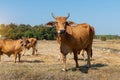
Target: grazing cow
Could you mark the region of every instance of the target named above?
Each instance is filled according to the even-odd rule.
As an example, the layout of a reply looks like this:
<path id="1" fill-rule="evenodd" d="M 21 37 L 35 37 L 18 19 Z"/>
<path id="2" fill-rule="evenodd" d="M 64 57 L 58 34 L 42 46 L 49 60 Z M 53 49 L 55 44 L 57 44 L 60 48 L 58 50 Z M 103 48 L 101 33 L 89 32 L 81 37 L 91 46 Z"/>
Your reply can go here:
<path id="1" fill-rule="evenodd" d="M 54 23 L 56 27 L 57 36 L 57 40 L 60 45 L 60 50 L 62 54 L 63 64 L 63 69 L 61 70 L 66 71 L 66 55 L 71 52 L 73 52 L 74 56 L 74 59 L 76 64 L 76 68 L 80 67 L 79 66 L 78 61 L 78 51 L 79 53 L 82 49 L 86 50 L 88 58 L 87 61 L 87 66 L 90 67 L 91 65 L 90 60 L 90 56 L 92 53 L 92 45 L 94 33 L 94 28 L 88 24 L 86 23 L 78 24 L 73 27 L 69 27 L 70 25 L 68 21 L 66 20 L 69 18 L 70 14 L 69 13 L 67 17 L 55 17 L 52 12 L 52 16 L 56 21 Z M 50 22 L 46 23 L 49 24 L 49 23 Z"/>
<path id="2" fill-rule="evenodd" d="M 19 39 L 19 40 L 6 39 L 4 40 L 0 40 L 0 62 L 1 60 L 1 55 L 5 54 L 9 56 L 9 57 L 13 54 L 15 58 L 15 64 L 16 62 L 17 56 L 18 54 L 19 61 L 20 63 L 21 53 L 23 49 L 24 51 L 24 48 L 28 45 L 26 45 L 28 41 L 26 40 Z"/>
<path id="3" fill-rule="evenodd" d="M 28 44 L 26 48 L 29 50 L 31 47 L 32 49 L 32 55 L 36 54 L 34 53 L 37 52 L 36 46 L 37 42 L 37 39 L 35 38 L 29 38 L 27 39 L 29 43 Z"/>

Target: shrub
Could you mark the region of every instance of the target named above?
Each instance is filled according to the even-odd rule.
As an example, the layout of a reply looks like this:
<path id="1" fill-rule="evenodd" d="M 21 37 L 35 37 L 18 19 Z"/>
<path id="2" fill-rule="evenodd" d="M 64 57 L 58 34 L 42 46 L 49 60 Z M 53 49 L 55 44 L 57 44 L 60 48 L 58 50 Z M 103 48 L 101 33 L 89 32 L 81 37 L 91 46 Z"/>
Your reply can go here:
<path id="1" fill-rule="evenodd" d="M 106 41 L 107 40 L 105 36 L 102 36 L 101 39 L 101 41 Z"/>

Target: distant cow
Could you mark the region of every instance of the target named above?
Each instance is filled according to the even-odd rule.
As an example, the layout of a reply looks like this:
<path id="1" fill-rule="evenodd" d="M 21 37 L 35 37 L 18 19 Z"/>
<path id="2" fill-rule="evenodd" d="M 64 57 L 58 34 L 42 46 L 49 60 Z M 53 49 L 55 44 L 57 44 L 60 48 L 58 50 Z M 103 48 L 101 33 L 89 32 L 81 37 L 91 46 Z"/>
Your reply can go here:
<path id="1" fill-rule="evenodd" d="M 35 38 L 29 38 L 27 39 L 29 43 L 28 44 L 26 48 L 29 50 L 31 47 L 32 49 L 32 55 L 36 54 L 34 53 L 37 52 L 36 46 L 37 42 L 37 39 Z"/>
<path id="2" fill-rule="evenodd" d="M 15 58 L 15 64 L 16 62 L 17 56 L 18 54 L 19 61 L 20 63 L 21 53 L 23 49 L 24 51 L 24 49 L 27 45 L 26 46 L 27 42 L 28 41 L 20 39 L 18 40 L 6 39 L 4 40 L 0 40 L 0 62 L 1 60 L 1 55 L 5 54 L 9 56 L 9 57 L 13 54 Z"/>
<path id="3" fill-rule="evenodd" d="M 54 23 L 56 27 L 57 36 L 57 40 L 60 45 L 60 50 L 62 54 L 63 62 L 63 69 L 61 70 L 66 71 L 66 56 L 69 52 L 73 52 L 74 56 L 74 59 L 76 63 L 76 67 L 78 68 L 79 67 L 78 60 L 78 51 L 79 53 L 82 49 L 86 50 L 88 58 L 87 61 L 87 66 L 90 67 L 91 65 L 90 60 L 90 56 L 92 52 L 92 45 L 94 33 L 94 28 L 88 24 L 86 23 L 78 24 L 73 27 L 69 27 L 70 25 L 68 21 L 66 20 L 69 18 L 70 14 L 69 13 L 67 17 L 55 17 L 52 12 L 52 17 L 57 21 L 55 22 Z M 49 24 L 49 23 L 50 22 L 46 23 Z"/>

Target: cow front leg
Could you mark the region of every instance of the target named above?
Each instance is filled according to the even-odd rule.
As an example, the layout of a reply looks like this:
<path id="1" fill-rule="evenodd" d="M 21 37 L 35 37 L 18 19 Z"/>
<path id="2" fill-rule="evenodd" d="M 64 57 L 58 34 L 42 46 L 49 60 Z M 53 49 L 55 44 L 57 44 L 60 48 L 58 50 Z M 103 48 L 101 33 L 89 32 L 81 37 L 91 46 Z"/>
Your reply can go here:
<path id="1" fill-rule="evenodd" d="M 32 49 L 32 55 L 34 55 L 36 50 L 34 46 Z"/>
<path id="2" fill-rule="evenodd" d="M 74 53 L 74 59 L 76 64 L 76 68 L 79 68 L 78 59 L 78 55 L 77 51 L 72 52 Z"/>
<path id="3" fill-rule="evenodd" d="M 66 56 L 67 55 L 63 54 L 62 55 L 63 67 L 62 71 L 66 71 Z"/>
<path id="4" fill-rule="evenodd" d="M 16 62 L 17 56 L 17 52 L 15 52 L 14 54 L 15 60 L 15 64 Z"/>

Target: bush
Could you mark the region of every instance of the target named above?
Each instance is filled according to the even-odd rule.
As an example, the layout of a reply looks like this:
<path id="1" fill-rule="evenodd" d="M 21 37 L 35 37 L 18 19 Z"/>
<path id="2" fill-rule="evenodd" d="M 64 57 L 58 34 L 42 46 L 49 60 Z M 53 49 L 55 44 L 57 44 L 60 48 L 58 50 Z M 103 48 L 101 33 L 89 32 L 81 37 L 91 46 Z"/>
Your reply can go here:
<path id="1" fill-rule="evenodd" d="M 106 41 L 107 40 L 105 36 L 102 36 L 101 39 L 101 41 Z"/>
<path id="2" fill-rule="evenodd" d="M 28 24 L 29 25 L 21 24 L 19 25 L 13 24 L 12 23 L 8 25 L 1 24 L 0 27 L 1 27 L 0 32 L 1 35 L 11 39 L 18 39 L 24 37 L 34 37 L 40 40 L 46 39 L 47 40 L 52 40 L 56 39 L 56 34 L 55 27 L 46 27 L 42 25 L 40 25 L 32 26 Z"/>

